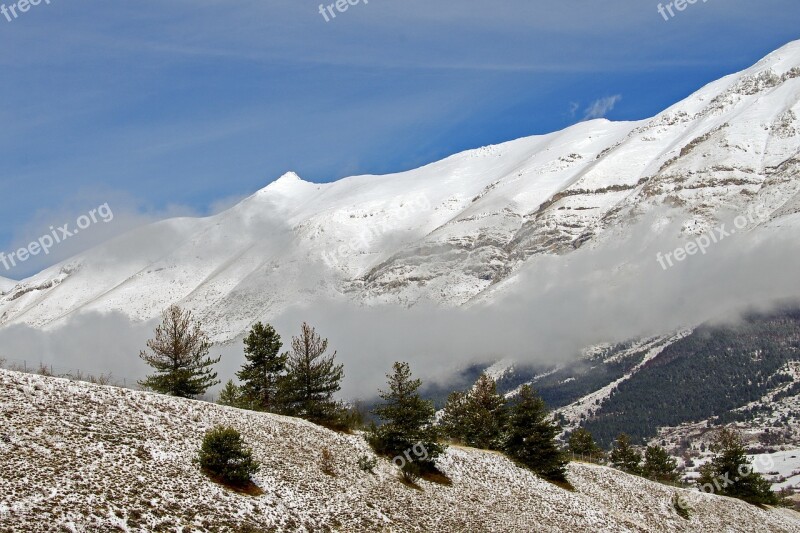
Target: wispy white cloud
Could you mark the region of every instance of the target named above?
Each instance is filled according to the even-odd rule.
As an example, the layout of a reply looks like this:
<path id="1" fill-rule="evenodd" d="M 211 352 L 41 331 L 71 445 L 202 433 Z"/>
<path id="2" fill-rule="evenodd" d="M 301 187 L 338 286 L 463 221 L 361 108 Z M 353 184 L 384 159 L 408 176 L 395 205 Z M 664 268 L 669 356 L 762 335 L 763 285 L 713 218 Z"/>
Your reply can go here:
<path id="1" fill-rule="evenodd" d="M 618 94 L 616 95 L 600 98 L 592 102 L 585 110 L 583 119 L 588 120 L 605 117 L 609 112 L 613 110 L 617 103 L 623 98 Z"/>
<path id="2" fill-rule="evenodd" d="M 580 103 L 578 102 L 570 102 L 569 107 L 568 115 L 571 119 L 575 117 L 577 112 L 580 107 Z"/>

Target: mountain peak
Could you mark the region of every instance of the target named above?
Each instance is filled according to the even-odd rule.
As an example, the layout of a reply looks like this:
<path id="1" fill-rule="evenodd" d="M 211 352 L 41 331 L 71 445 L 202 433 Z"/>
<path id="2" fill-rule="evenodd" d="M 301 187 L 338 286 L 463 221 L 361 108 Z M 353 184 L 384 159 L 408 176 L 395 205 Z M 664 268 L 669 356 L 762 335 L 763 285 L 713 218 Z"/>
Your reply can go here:
<path id="1" fill-rule="evenodd" d="M 293 171 L 289 171 L 282 175 L 275 183 L 282 182 L 300 182 L 305 181 L 300 178 L 298 174 Z"/>
<path id="2" fill-rule="evenodd" d="M 770 53 L 750 68 L 743 72 L 748 73 L 758 72 L 769 69 L 779 75 L 781 75 L 794 69 L 800 67 L 800 40 L 795 40 Z"/>
<path id="3" fill-rule="evenodd" d="M 261 190 L 258 194 L 268 193 L 277 194 L 284 196 L 293 196 L 304 193 L 312 187 L 317 186 L 300 178 L 298 174 L 292 171 L 288 171 L 276 180 L 272 182 L 266 187 Z"/>

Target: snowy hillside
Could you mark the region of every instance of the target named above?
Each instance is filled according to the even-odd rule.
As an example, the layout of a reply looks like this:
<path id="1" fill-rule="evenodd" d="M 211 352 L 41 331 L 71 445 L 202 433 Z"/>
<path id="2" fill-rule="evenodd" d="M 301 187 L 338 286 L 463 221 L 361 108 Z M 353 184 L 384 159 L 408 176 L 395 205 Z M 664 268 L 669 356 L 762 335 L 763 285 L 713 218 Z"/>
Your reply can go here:
<path id="1" fill-rule="evenodd" d="M 601 247 L 613 227 L 616 240 L 625 240 L 625 229 L 641 215 L 665 206 L 680 208 L 688 234 L 709 229 L 725 211 L 744 212 L 755 207 L 768 215 L 757 223 L 791 233 L 800 223 L 800 155 L 800 44 L 798 40 L 776 51 L 751 68 L 712 83 L 651 119 L 620 123 L 598 120 L 580 123 L 559 132 L 468 151 L 415 170 L 384 176 L 357 176 L 326 184 L 307 183 L 291 172 L 224 213 L 208 218 L 166 220 L 131 232 L 23 281 L 12 293 L 0 297 L 0 325 L 21 323 L 42 327 L 58 324 L 82 311 L 119 311 L 136 320 L 151 319 L 175 301 L 196 311 L 218 342 L 233 339 L 256 320 L 275 315 L 292 304 L 338 298 L 365 304 L 384 302 L 411 305 L 428 300 L 448 306 L 503 298 L 518 271 L 536 257 L 567 254 L 584 245 Z"/>
<path id="2" fill-rule="evenodd" d="M 421 481 L 419 490 L 403 485 L 390 461 L 380 461 L 374 475 L 360 471 L 357 458 L 370 451 L 360 436 L 337 434 L 300 420 L 127 390 L 0 370 L 0 416 L 3 421 L 0 438 L 0 528 L 30 531 L 150 531 L 189 528 L 195 531 L 447 531 L 636 532 L 671 531 L 787 532 L 800 530 L 800 515 L 785 509 L 763 510 L 739 501 L 661 485 L 603 467 L 573 463 L 568 475 L 576 490 L 572 493 L 545 482 L 520 469 L 499 454 L 451 447 L 439 464 L 452 481 L 452 487 Z M 229 424 L 240 430 L 263 466 L 255 480 L 264 493 L 258 497 L 234 493 L 210 482 L 191 461 L 204 431 L 216 424 Z M 319 460 L 324 446 L 335 456 L 335 476 L 322 473 Z M 672 503 L 676 493 L 681 493 L 691 509 L 689 521 L 679 516 Z"/>

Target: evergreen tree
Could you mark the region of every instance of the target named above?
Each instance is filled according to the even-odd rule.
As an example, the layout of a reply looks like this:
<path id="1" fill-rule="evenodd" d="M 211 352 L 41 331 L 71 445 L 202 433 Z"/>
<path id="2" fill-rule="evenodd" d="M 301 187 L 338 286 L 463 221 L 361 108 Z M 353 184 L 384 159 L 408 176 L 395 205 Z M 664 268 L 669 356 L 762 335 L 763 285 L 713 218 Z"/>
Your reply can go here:
<path id="1" fill-rule="evenodd" d="M 703 491 L 710 486 L 709 492 L 731 497 L 738 498 L 753 504 L 777 505 L 779 498 L 771 489 L 770 483 L 760 474 L 754 471 L 752 465 L 746 455 L 746 451 L 741 436 L 734 430 L 723 428 L 717 435 L 710 449 L 716 454 L 712 460 L 701 467 L 697 484 Z"/>
<path id="2" fill-rule="evenodd" d="M 443 435 L 462 442 L 466 440 L 464 429 L 468 411 L 468 392 L 455 391 L 449 394 L 439 422 Z"/>
<path id="3" fill-rule="evenodd" d="M 220 357 L 213 359 L 207 357 L 211 345 L 206 334 L 194 319 L 190 311 L 184 311 L 179 307 L 173 305 L 162 313 L 162 323 L 155 329 L 155 337 L 146 343 L 152 352 L 140 351 L 140 357 L 149 365 L 155 369 L 156 373 L 139 382 L 142 387 L 165 394 L 189 398 L 204 394 L 208 388 L 220 383 L 211 367 L 220 361 Z"/>
<path id="4" fill-rule="evenodd" d="M 614 443 L 610 456 L 610 460 L 615 467 L 630 474 L 641 475 L 641 467 L 642 455 L 630 444 L 630 437 L 626 434 L 622 433 L 617 438 Z"/>
<path id="5" fill-rule="evenodd" d="M 422 380 L 412 378 L 409 364 L 397 362 L 393 364 L 393 373 L 387 374 L 389 391 L 378 391 L 384 403 L 373 410 L 383 423 L 377 427 L 373 427 L 366 437 L 376 453 L 389 457 L 404 456 L 407 463 L 414 463 L 424 470 L 433 470 L 435 460 L 444 450 L 444 446 L 438 443 L 438 430 L 433 424 L 435 412 L 433 404 L 421 398 L 418 392 Z M 409 455 L 409 450 L 421 448 L 425 450 L 424 455 Z"/>
<path id="6" fill-rule="evenodd" d="M 212 476 L 219 478 L 222 482 L 233 485 L 245 485 L 251 480 L 251 476 L 259 470 L 259 465 L 252 457 L 252 452 L 244 446 L 240 433 L 231 427 L 218 426 L 210 430 L 205 434 L 199 454 L 198 461 L 202 470 Z"/>
<path id="7" fill-rule="evenodd" d="M 287 374 L 280 382 L 280 392 L 282 401 L 288 414 L 301 417 L 324 425 L 329 424 L 334 425 L 339 423 L 342 407 L 333 400 L 333 394 L 340 390 L 340 383 L 344 376 L 343 365 L 335 363 L 336 352 L 328 356 L 324 355 L 328 347 L 328 340 L 320 337 L 308 323 L 302 323 L 301 336 L 292 338 L 291 351 L 286 362 Z"/>
<path id="8" fill-rule="evenodd" d="M 524 385 L 521 389 L 516 401 L 510 408 L 503 444 L 503 450 L 509 457 L 525 466 L 546 479 L 562 482 L 566 481 L 566 465 L 568 461 L 556 440 L 560 427 L 550 415 L 542 398 L 528 385 Z"/>
<path id="9" fill-rule="evenodd" d="M 642 472 L 644 476 L 652 480 L 664 483 L 674 484 L 678 481 L 679 477 L 677 470 L 677 461 L 669 455 L 667 451 L 661 446 L 648 446 L 645 451 L 644 458 L 644 463 L 642 467 Z"/>
<path id="10" fill-rule="evenodd" d="M 277 411 L 277 403 L 278 383 L 286 366 L 288 354 L 280 354 L 282 343 L 280 337 L 271 325 L 258 322 L 251 329 L 244 341 L 245 349 L 244 353 L 246 362 L 236 376 L 242 381 L 242 393 L 249 405 L 258 410 Z"/>
<path id="11" fill-rule="evenodd" d="M 602 449 L 596 443 L 591 433 L 584 428 L 580 427 L 573 431 L 570 435 L 568 441 L 568 449 L 574 456 L 579 457 L 583 460 L 587 460 L 592 461 L 602 456 Z"/>
<path id="12" fill-rule="evenodd" d="M 229 380 L 220 392 L 217 402 L 218 404 L 232 407 L 243 408 L 247 408 L 247 403 L 243 397 L 241 387 L 237 386 L 232 380 Z"/>
<path id="13" fill-rule="evenodd" d="M 442 417 L 441 424 L 444 431 L 449 437 L 456 439 L 469 446 L 486 449 L 498 449 L 501 444 L 502 429 L 506 419 L 505 399 L 497 393 L 495 380 L 483 373 L 471 390 L 465 393 L 455 392 L 450 395 Z"/>

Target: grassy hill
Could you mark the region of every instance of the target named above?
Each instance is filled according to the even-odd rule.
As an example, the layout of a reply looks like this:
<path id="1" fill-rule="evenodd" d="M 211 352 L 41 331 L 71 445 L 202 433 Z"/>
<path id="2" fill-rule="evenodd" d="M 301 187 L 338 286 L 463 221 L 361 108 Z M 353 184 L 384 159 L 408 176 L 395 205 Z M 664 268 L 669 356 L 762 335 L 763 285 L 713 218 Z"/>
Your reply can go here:
<path id="1" fill-rule="evenodd" d="M 735 500 L 664 486 L 599 466 L 571 464 L 568 474 L 576 492 L 570 492 L 545 482 L 496 453 L 451 447 L 439 464 L 452 481 L 450 486 L 422 481 L 418 489 L 403 484 L 393 463 L 381 459 L 373 475 L 357 468 L 358 457 L 371 452 L 360 436 L 338 434 L 301 420 L 117 388 L 0 370 L 0 531 L 346 531 L 350 532 L 461 531 L 613 532 L 628 531 L 800 531 L 800 515 L 784 509 L 763 510 Z M 264 493 L 256 496 L 233 492 L 208 480 L 192 462 L 205 430 L 219 423 L 239 429 L 263 467 L 254 480 Z M 680 517 L 672 505 L 676 492 L 682 493 L 692 509 L 689 521 Z M 323 447 L 333 453 L 335 475 L 325 475 L 320 466 Z"/>

